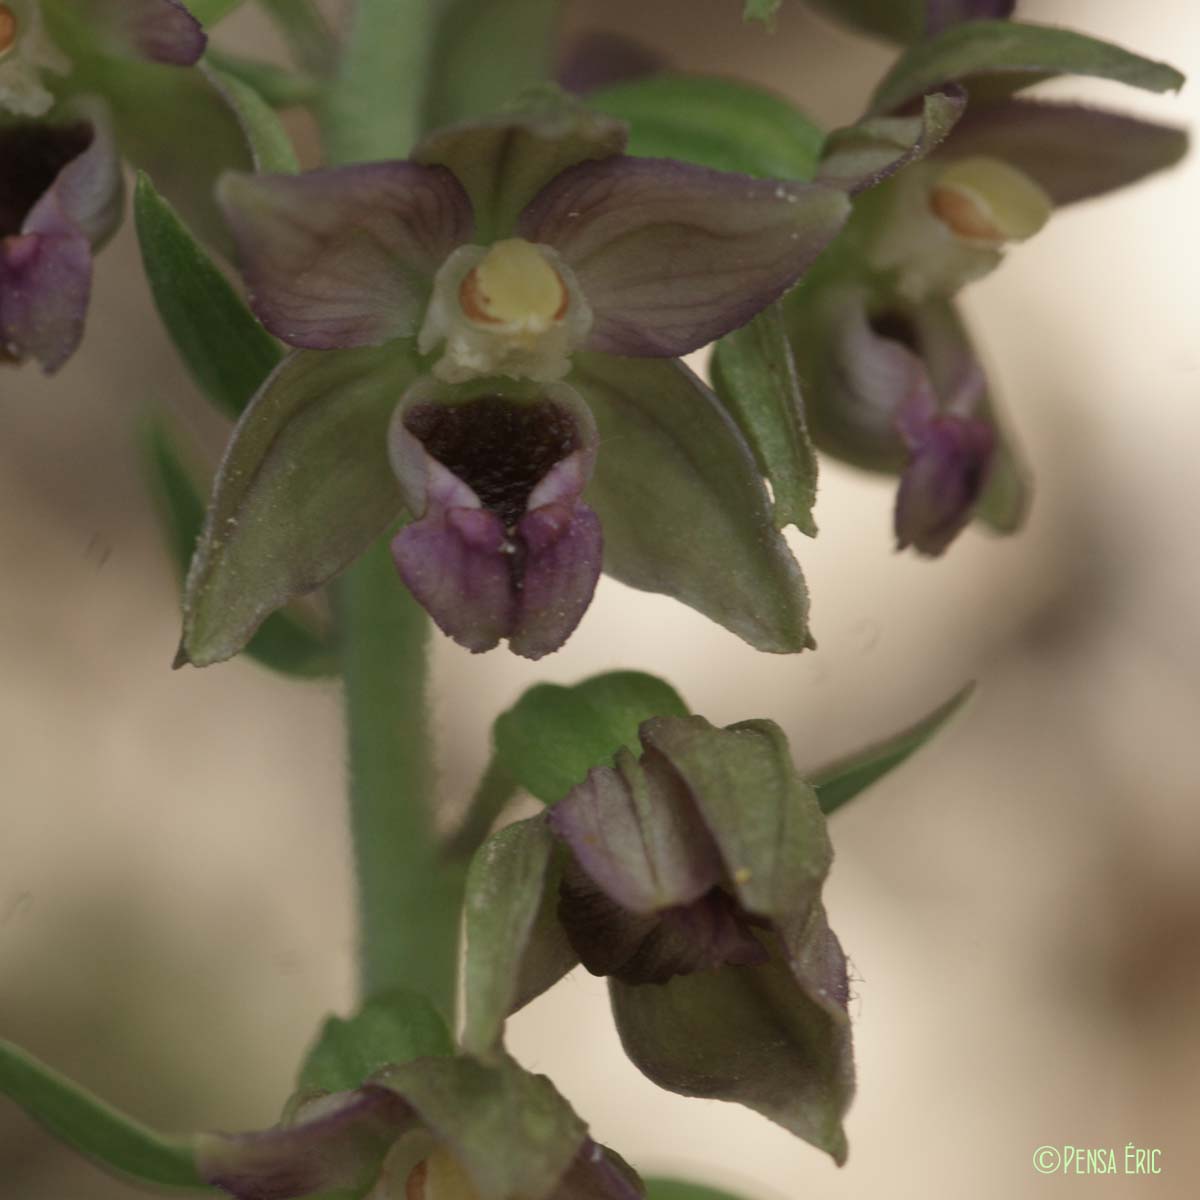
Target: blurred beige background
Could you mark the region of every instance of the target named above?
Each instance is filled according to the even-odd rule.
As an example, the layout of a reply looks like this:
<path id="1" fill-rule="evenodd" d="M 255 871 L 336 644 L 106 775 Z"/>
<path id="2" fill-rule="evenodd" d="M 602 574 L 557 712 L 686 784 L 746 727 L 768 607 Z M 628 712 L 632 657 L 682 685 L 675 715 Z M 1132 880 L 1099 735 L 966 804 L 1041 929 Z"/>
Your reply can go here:
<path id="1" fill-rule="evenodd" d="M 562 652 L 536 667 L 500 652 L 477 659 L 439 641 L 436 663 L 447 804 L 459 804 L 481 764 L 490 717 L 536 679 L 570 681 L 610 666 L 643 666 L 666 676 L 716 722 L 769 714 L 785 724 L 803 766 L 909 722 L 971 677 L 982 684 L 976 701 L 935 746 L 837 817 L 830 915 L 853 960 L 860 1093 L 849 1118 L 851 1162 L 841 1171 L 763 1120 L 730 1107 L 660 1094 L 623 1062 L 598 982 L 579 972 L 511 1023 L 511 1045 L 527 1066 L 550 1073 L 596 1133 L 645 1171 L 686 1173 L 766 1200 L 1095 1195 L 1183 1200 L 1200 1190 L 1200 666 L 1197 460 L 1200 456 L 1199 167 L 1195 158 L 1168 176 L 1064 214 L 970 295 L 967 306 L 1038 481 L 1036 508 L 1026 533 L 1004 542 L 970 531 L 941 562 L 891 552 L 888 483 L 825 465 L 816 542 L 796 541 L 813 593 L 817 654 L 764 658 L 678 605 L 605 582 L 583 626 Z M 146 405 L 188 406 L 195 398 L 151 312 L 128 226 L 102 259 L 86 349 L 50 384 L 30 368 L 0 376 L 0 1031 L 161 1128 L 262 1126 L 275 1120 L 298 1056 L 323 1013 L 350 1004 L 353 948 L 336 686 L 285 683 L 246 663 L 171 673 L 177 626 L 175 586 L 144 497 L 130 433 Z M 824 124 L 849 119 L 887 59 L 883 53 L 787 6 L 775 38 L 739 25 L 735 0 L 626 0 L 575 7 L 576 25 L 635 28 L 685 66 L 750 76 L 796 96 Z M 1200 9 L 1190 0 L 1027 0 L 1027 19 L 1067 22 L 1200 74 Z M 141 1194 L 65 1154 L 13 1108 L 0 1101 L 0 1198 L 10 1200 L 111 1200 Z M 1161 1176 L 1109 1179 L 1036 1175 L 1030 1157 L 1040 1144 L 1122 1148 L 1128 1143 L 1162 1149 Z M 1197 87 L 1163 98 L 1073 80 L 1052 90 L 1200 127 Z M 240 17 L 227 36 L 245 42 L 260 32 Z"/>

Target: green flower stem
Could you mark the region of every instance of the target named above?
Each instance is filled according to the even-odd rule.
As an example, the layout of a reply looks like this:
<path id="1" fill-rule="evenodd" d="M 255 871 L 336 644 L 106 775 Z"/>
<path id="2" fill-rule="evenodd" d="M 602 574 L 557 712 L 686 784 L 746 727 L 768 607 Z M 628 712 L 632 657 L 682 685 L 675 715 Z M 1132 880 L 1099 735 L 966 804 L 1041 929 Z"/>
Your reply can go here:
<path id="1" fill-rule="evenodd" d="M 434 775 L 427 698 L 429 620 L 401 583 L 383 539 L 344 575 L 334 589 L 341 644 L 347 727 L 352 836 L 357 873 L 360 932 L 360 980 L 363 999 L 393 988 L 409 988 L 427 996 L 447 1017 L 453 1013 L 460 885 L 442 867 L 434 822 Z"/>
<path id="2" fill-rule="evenodd" d="M 458 828 L 446 842 L 444 853 L 451 862 L 467 862 L 487 836 L 493 824 L 517 793 L 518 783 L 494 756 L 482 776 L 469 806 Z"/>

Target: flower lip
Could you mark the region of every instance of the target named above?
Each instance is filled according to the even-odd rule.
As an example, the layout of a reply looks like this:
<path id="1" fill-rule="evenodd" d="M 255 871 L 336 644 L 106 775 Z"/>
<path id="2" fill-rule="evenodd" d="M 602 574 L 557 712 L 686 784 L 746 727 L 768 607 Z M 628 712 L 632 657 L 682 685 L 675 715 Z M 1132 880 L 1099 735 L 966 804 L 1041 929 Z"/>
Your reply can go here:
<path id="1" fill-rule="evenodd" d="M 27 215 L 51 186 L 64 167 L 86 151 L 94 139 L 94 130 L 88 122 L 80 120 L 61 125 L 49 125 L 42 122 L 26 121 L 9 127 L 4 136 L 5 168 L 0 178 L 0 238 L 19 233 Z"/>
<path id="2" fill-rule="evenodd" d="M 498 514 L 507 529 L 513 529 L 526 510 L 531 494 L 556 464 L 581 447 L 577 427 L 572 417 L 550 399 L 518 404 L 499 396 L 486 395 L 458 404 L 417 403 L 404 414 L 404 428 L 424 445 L 426 451 L 473 491 L 484 507 Z"/>

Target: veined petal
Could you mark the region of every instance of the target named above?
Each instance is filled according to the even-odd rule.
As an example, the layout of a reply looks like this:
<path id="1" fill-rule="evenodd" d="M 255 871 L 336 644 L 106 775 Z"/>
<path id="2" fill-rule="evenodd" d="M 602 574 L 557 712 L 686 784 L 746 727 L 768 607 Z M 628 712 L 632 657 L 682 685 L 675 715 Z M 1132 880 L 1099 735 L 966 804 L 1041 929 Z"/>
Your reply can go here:
<path id="1" fill-rule="evenodd" d="M 553 246 L 574 271 L 595 317 L 587 348 L 616 354 L 672 357 L 689 352 L 743 324 L 795 283 L 842 227 L 850 208 L 844 193 L 822 186 L 753 179 L 668 160 L 617 157 L 576 165 L 546 185 L 519 217 L 518 232 L 529 240 Z"/>
<path id="2" fill-rule="evenodd" d="M 83 9 L 81 17 L 86 18 L 95 33 L 107 39 L 114 48 L 147 60 L 168 65 L 189 66 L 197 62 L 206 49 L 207 39 L 200 24 L 179 0 L 83 0 L 82 5 L 76 4 Z"/>
<path id="3" fill-rule="evenodd" d="M 1040 185 L 1058 206 L 1096 196 L 1129 184 L 1176 163 L 1188 149 L 1187 131 L 1115 113 L 1091 109 L 1081 105 L 1011 98 L 1005 102 L 971 108 L 955 130 L 952 144 L 954 156 L 985 155 L 1013 165 Z"/>
<path id="4" fill-rule="evenodd" d="M 252 176 L 233 173 L 223 176 L 217 192 L 230 224 L 255 311 L 268 329 L 292 345 L 321 349 L 373 345 L 417 331 L 435 272 L 454 247 L 470 238 L 473 220 L 465 192 L 449 170 L 403 162 L 385 162 L 314 171 L 299 175 Z"/>

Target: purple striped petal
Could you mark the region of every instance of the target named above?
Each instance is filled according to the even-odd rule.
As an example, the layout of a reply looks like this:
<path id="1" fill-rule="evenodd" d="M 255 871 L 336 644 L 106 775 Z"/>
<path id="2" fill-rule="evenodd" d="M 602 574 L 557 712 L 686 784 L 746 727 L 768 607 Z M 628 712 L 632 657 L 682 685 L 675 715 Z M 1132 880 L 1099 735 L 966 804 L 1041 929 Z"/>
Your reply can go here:
<path id="1" fill-rule="evenodd" d="M 841 228 L 850 208 L 845 194 L 827 187 L 754 179 L 667 160 L 616 157 L 571 167 L 546 186 L 520 216 L 518 231 L 524 238 L 553 246 L 575 272 L 595 319 L 587 348 L 622 355 L 674 357 L 692 351 L 746 322 L 794 284 Z"/>
<path id="2" fill-rule="evenodd" d="M 949 148 L 955 156 L 982 155 L 997 158 L 1021 170 L 1041 186 L 1058 206 L 1079 201 L 1125 186 L 1176 163 L 1187 150 L 1188 136 L 1185 130 L 1115 113 L 1093 110 L 1085 106 L 1012 98 L 1002 103 L 971 108 L 955 129 Z"/>
<path id="3" fill-rule="evenodd" d="M 84 14 L 98 32 L 119 49 L 129 54 L 158 63 L 177 66 L 190 66 L 197 62 L 205 51 L 207 39 L 200 24 L 179 0 L 83 0 Z"/>
<path id="4" fill-rule="evenodd" d="M 455 247 L 472 236 L 472 217 L 466 195 L 453 175 L 445 169 L 403 162 L 384 162 L 313 171 L 298 176 L 226 174 L 217 191 L 232 230 L 254 310 L 269 330 L 292 345 L 320 349 L 374 345 L 414 333 L 421 320 L 436 270 Z"/>
<path id="5" fill-rule="evenodd" d="M 91 250 L 86 238 L 76 231 L 59 234 L 29 234 L 7 237 L 0 245 L 0 337 L 5 352 L 21 357 L 27 354 L 36 358 L 48 374 L 60 368 L 78 347 L 82 337 L 92 278 Z"/>

